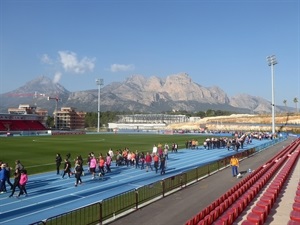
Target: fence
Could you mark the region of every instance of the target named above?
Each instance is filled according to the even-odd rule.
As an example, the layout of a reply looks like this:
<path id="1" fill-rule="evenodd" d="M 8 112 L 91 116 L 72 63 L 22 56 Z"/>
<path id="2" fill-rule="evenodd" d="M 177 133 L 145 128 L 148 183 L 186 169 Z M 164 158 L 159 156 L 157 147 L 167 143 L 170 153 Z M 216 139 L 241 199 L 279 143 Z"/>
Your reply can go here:
<path id="1" fill-rule="evenodd" d="M 182 189 L 189 185 L 202 179 L 216 172 L 229 166 L 231 157 L 227 157 L 220 160 L 205 164 L 181 173 L 164 179 L 148 185 L 119 194 L 119 195 L 104 199 L 100 202 L 96 203 L 76 209 L 70 212 L 61 214 L 47 219 L 43 221 L 39 221 L 29 225 L 65 225 L 67 224 L 78 225 L 87 224 L 85 225 L 103 224 L 108 223 L 123 215 L 125 215 L 138 209 L 152 202 L 160 199 L 174 192 Z M 244 159 L 277 143 L 286 139 L 287 138 L 280 138 L 251 149 L 239 152 L 235 155 L 240 159 Z"/>

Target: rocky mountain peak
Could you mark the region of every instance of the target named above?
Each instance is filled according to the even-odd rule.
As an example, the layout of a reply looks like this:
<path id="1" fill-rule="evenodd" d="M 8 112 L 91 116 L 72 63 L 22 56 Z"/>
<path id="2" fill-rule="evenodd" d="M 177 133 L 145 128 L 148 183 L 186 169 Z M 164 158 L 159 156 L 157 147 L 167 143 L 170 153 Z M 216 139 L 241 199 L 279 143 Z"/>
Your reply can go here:
<path id="1" fill-rule="evenodd" d="M 179 73 L 162 78 L 156 76 L 146 77 L 139 75 L 132 75 L 123 82 L 114 82 L 105 86 L 101 89 L 101 111 L 136 111 L 150 113 L 158 113 L 175 110 L 181 110 L 193 112 L 198 111 L 204 111 L 209 109 L 245 113 L 267 113 L 271 111 L 270 102 L 259 97 L 255 97 L 248 95 L 239 95 L 229 98 L 225 92 L 219 87 L 215 86 L 211 87 L 205 87 L 193 82 L 187 73 Z M 97 97 L 98 99 L 97 89 L 82 91 L 70 92 L 58 83 L 54 83 L 49 77 L 41 76 L 28 82 L 21 87 L 11 92 L 0 95 L 0 111 L 7 112 L 7 107 L 18 107 L 19 104 L 29 104 L 33 97 L 21 98 L 16 98 L 20 95 L 12 95 L 12 93 L 44 93 L 48 96 L 59 97 L 61 100 L 58 107 L 74 107 L 79 111 L 93 112 L 97 110 Z M 49 110 L 49 114 L 52 113 L 55 104 L 42 97 L 41 99 L 36 99 L 36 102 L 39 107 Z M 276 110 L 282 109 L 277 105 Z M 283 106 L 282 110 L 287 110 Z"/>
<path id="2" fill-rule="evenodd" d="M 63 96 L 69 93 L 70 92 L 63 87 L 63 86 L 58 83 L 54 83 L 51 79 L 45 76 L 40 76 L 28 82 L 24 85 L 14 91 L 16 93 L 34 93 L 36 92 L 41 93 L 45 93 L 45 94 L 50 96 L 51 95 Z"/>

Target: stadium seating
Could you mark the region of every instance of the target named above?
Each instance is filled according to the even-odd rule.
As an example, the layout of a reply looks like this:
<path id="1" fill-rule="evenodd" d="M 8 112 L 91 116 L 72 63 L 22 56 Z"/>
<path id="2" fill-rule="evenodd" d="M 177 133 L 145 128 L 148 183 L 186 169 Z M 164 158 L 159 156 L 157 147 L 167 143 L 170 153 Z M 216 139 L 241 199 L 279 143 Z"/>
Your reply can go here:
<path id="1" fill-rule="evenodd" d="M 7 131 L 7 129 L 1 121 L 0 122 L 0 131 Z"/>
<path id="2" fill-rule="evenodd" d="M 45 126 L 38 121 L 34 120 L 0 120 L 0 131 L 31 131 L 42 130 L 46 130 Z"/>
<path id="3" fill-rule="evenodd" d="M 288 152 L 287 156 L 288 158 L 285 164 L 282 168 L 279 173 L 275 175 L 275 177 L 272 182 L 268 187 L 266 191 L 262 194 L 255 206 L 252 210 L 247 216 L 247 221 L 252 222 L 258 224 L 264 224 L 265 221 L 279 194 L 284 183 L 291 172 L 299 156 L 299 151 L 295 149 L 294 153 Z M 300 222 L 300 211 L 294 209 L 298 209 L 296 204 L 290 215 L 292 221 Z M 244 221 L 242 224 L 243 225 L 249 224 Z M 296 193 L 295 201 L 297 198 L 298 190 Z"/>
<path id="4" fill-rule="evenodd" d="M 207 224 L 218 224 L 231 225 L 239 217 L 244 210 L 263 188 L 273 179 L 274 179 L 264 193 L 259 199 L 251 211 L 247 213 L 247 220 L 243 221 L 243 225 L 253 224 L 262 225 L 266 220 L 268 215 L 278 196 L 282 186 L 293 167 L 299 154 L 296 150 L 300 143 L 299 139 L 298 139 L 292 143 L 274 156 L 265 164 L 250 174 L 203 210 L 193 218 L 186 222 L 186 225 Z M 293 210 L 291 213 L 291 220 L 296 221 L 300 221 L 300 211 Z M 300 204 L 300 196 L 296 196 L 294 201 Z"/>

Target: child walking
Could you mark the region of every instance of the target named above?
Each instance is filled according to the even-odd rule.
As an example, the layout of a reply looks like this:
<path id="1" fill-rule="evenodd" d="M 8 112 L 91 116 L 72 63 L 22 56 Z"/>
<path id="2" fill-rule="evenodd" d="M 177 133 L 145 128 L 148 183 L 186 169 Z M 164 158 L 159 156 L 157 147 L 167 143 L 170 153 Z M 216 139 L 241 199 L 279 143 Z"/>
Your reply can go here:
<path id="1" fill-rule="evenodd" d="M 27 196 L 26 185 L 28 181 L 28 177 L 27 172 L 25 169 L 21 171 L 20 181 L 19 182 L 20 188 L 20 192 L 18 196 L 19 198 L 21 194 L 25 194 L 25 196 Z"/>

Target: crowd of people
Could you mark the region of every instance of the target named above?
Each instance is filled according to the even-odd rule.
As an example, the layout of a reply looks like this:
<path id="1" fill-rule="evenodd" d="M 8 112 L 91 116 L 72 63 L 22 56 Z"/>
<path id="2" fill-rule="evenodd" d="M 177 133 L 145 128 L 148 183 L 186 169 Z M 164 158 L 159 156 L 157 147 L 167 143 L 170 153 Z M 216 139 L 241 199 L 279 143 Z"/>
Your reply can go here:
<path id="1" fill-rule="evenodd" d="M 27 196 L 26 183 L 27 185 L 28 179 L 27 171 L 24 167 L 20 161 L 21 160 L 16 160 L 15 162 L 14 175 L 14 181 L 13 185 L 10 181 L 10 175 L 13 168 L 8 165 L 9 164 L 1 161 L 0 162 L 0 192 L 1 194 L 6 193 L 8 192 L 6 186 L 6 182 L 10 187 L 11 193 L 8 197 L 13 197 L 17 187 L 18 187 L 19 190 L 19 194 L 15 197 L 21 197 L 19 196 L 23 195 Z"/>
<path id="2" fill-rule="evenodd" d="M 119 149 L 114 152 L 111 148 L 104 156 L 101 152 L 98 157 L 92 152 L 89 153 L 86 159 L 87 168 L 85 172 L 84 167 L 84 161 L 81 155 L 77 156 L 74 162 L 74 167 L 72 164 L 71 155 L 68 153 L 63 161 L 61 154 L 57 153 L 55 158 L 56 170 L 56 174 L 61 176 L 62 180 L 66 176 L 71 177 L 74 175 L 76 179 L 75 186 L 82 183 L 81 176 L 87 174 L 91 175 L 91 179 L 95 179 L 97 177 L 104 177 L 106 173 L 110 173 L 112 163 L 115 162 L 115 166 L 120 167 L 120 166 L 133 167 L 137 169 L 145 170 L 147 172 L 151 170 L 157 172 L 158 174 L 159 170 L 161 175 L 165 174 L 168 157 L 169 149 L 169 144 L 161 145 L 163 144 L 159 144 L 153 146 L 152 152 L 147 152 L 131 151 L 126 146 L 123 150 Z M 176 153 L 178 149 L 178 144 L 172 143 L 171 151 Z M 61 167 L 63 165 L 62 171 L 60 171 Z"/>
<path id="3" fill-rule="evenodd" d="M 70 154 L 67 154 L 64 160 L 63 169 L 62 173 L 60 173 L 60 167 L 63 161 L 61 156 L 58 152 L 55 159 L 56 165 L 56 173 L 64 178 L 66 175 L 70 177 L 74 175 L 76 179 L 75 186 L 82 183 L 81 176 L 85 175 L 85 172 L 90 175 L 92 180 L 96 178 L 96 177 L 103 178 L 106 174 L 111 172 L 111 166 L 114 161 L 116 167 L 126 166 L 127 167 L 133 167 L 137 169 L 145 170 L 146 172 L 151 171 L 160 172 L 161 175 L 165 174 L 168 158 L 169 160 L 169 152 L 178 153 L 178 144 L 173 142 L 170 148 L 167 143 L 163 145 L 162 143 L 153 145 L 152 151 L 145 152 L 133 151 L 127 147 L 114 151 L 110 148 L 104 156 L 101 152 L 97 157 L 93 151 L 89 153 L 86 159 L 87 169 L 85 171 L 83 166 L 84 164 L 82 156 L 80 155 L 75 158 L 73 168 L 70 158 Z M 232 148 L 238 152 L 239 146 L 243 147 L 244 142 L 250 143 L 252 141 L 251 136 L 245 135 L 231 138 L 226 137 L 224 138 L 208 138 L 204 141 L 203 146 L 205 149 L 224 148 L 228 149 Z M 188 140 L 185 147 L 189 149 L 198 149 L 198 140 Z"/>
<path id="4" fill-rule="evenodd" d="M 237 151 L 245 146 L 243 145 L 245 144 L 249 144 L 251 143 L 253 138 L 252 135 L 248 135 L 244 134 L 242 135 L 237 135 L 233 137 L 219 137 L 221 138 L 216 137 L 206 138 L 204 142 L 203 143 L 204 148 L 208 150 L 212 149 L 227 148 L 228 151 L 232 149 L 233 150 Z"/>

